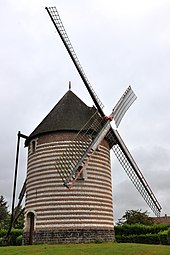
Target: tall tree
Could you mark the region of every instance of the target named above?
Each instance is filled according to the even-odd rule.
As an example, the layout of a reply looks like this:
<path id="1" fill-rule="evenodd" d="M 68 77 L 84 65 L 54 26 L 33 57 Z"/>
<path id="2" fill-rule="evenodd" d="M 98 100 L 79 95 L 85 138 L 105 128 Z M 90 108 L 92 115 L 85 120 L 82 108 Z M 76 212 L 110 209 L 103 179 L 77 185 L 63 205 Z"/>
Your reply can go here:
<path id="1" fill-rule="evenodd" d="M 124 215 L 123 215 L 121 219 L 119 219 L 118 224 L 118 225 L 127 224 L 135 224 L 152 225 L 153 223 L 153 219 L 149 217 L 149 213 L 147 211 L 143 212 L 140 210 L 127 210 Z"/>
<path id="2" fill-rule="evenodd" d="M 1 194 L 0 199 L 0 229 L 2 228 L 7 229 L 9 225 L 9 218 L 10 220 L 8 209 L 7 201 L 5 201 L 5 199 Z"/>
<path id="3" fill-rule="evenodd" d="M 24 223 L 24 209 L 23 211 L 22 206 L 19 206 L 19 208 L 17 207 L 15 207 L 14 212 L 14 216 L 16 213 L 17 217 L 17 218 L 15 222 L 14 221 L 14 226 L 12 227 L 19 229 L 23 229 Z"/>

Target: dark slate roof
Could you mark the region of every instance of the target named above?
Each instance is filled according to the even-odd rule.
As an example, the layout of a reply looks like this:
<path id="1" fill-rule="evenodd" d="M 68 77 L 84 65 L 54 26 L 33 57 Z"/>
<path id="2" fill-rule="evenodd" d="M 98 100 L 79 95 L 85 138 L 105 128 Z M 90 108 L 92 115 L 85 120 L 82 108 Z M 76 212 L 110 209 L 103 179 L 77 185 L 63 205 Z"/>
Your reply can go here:
<path id="1" fill-rule="evenodd" d="M 69 90 L 54 107 L 49 113 L 35 129 L 26 140 L 25 145 L 28 146 L 30 140 L 40 135 L 58 131 L 79 131 L 90 118 L 96 111 L 96 107 L 89 107 L 81 100 L 70 90 Z"/>

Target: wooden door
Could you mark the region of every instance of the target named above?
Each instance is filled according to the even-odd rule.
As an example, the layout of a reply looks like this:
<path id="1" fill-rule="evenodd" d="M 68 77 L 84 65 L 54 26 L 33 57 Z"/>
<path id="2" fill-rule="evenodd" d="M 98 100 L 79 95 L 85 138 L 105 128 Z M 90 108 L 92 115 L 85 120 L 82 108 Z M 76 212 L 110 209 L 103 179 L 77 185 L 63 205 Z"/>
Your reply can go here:
<path id="1" fill-rule="evenodd" d="M 34 213 L 30 212 L 29 215 L 29 224 L 30 222 L 29 227 L 29 245 L 32 245 L 33 243 L 33 239 L 34 225 Z"/>

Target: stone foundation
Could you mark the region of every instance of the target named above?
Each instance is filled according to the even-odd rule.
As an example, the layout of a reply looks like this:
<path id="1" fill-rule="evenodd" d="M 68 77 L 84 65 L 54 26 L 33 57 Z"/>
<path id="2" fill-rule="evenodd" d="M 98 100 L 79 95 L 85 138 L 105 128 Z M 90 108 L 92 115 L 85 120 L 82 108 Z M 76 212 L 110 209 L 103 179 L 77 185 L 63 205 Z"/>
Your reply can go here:
<path id="1" fill-rule="evenodd" d="M 32 244 L 48 244 L 69 243 L 82 243 L 101 242 L 105 242 L 114 241 L 115 239 L 114 229 L 110 230 L 96 229 L 69 229 L 67 230 L 50 230 L 34 231 L 32 239 Z M 24 236 L 24 244 L 29 244 L 29 233 L 25 231 Z"/>

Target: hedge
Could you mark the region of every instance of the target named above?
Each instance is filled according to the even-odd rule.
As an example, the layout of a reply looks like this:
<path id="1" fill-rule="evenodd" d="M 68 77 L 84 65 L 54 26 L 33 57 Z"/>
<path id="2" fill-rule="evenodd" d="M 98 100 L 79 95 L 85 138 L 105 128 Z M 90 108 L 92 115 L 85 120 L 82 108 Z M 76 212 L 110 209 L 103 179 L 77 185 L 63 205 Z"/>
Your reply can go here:
<path id="1" fill-rule="evenodd" d="M 131 235 L 152 234 L 157 234 L 161 231 L 167 230 L 170 226 L 170 224 L 156 224 L 148 226 L 140 224 L 133 224 L 131 225 L 126 224 L 119 226 L 115 226 L 115 235 L 123 235 L 127 236 Z"/>
<path id="2" fill-rule="evenodd" d="M 160 244 L 165 245 L 169 244 L 168 243 L 168 241 L 167 234 L 168 230 L 165 230 L 160 232 L 159 231 L 158 235 L 160 242 Z"/>
<path id="3" fill-rule="evenodd" d="M 120 236 L 116 236 L 116 241 L 119 243 L 135 243 L 152 244 L 160 244 L 160 242 L 159 238 L 157 234 L 145 234 L 147 235 L 142 234 L 140 235 L 135 235 L 123 236 L 125 235 Z"/>
<path id="4" fill-rule="evenodd" d="M 23 230 L 21 229 L 12 229 L 9 237 L 8 245 L 21 245 L 22 243 Z M 5 235 L 6 237 L 7 231 L 8 230 L 0 229 L 0 246 L 2 246 L 7 245 L 7 244 L 4 239 Z"/>
<path id="5" fill-rule="evenodd" d="M 119 226 L 115 226 L 115 231 L 116 241 L 118 242 L 131 243 L 135 243 L 154 244 L 166 244 L 164 245 L 170 244 L 170 224 L 164 224 L 147 226 L 139 224 L 130 225 L 126 224 L 125 225 Z"/>

